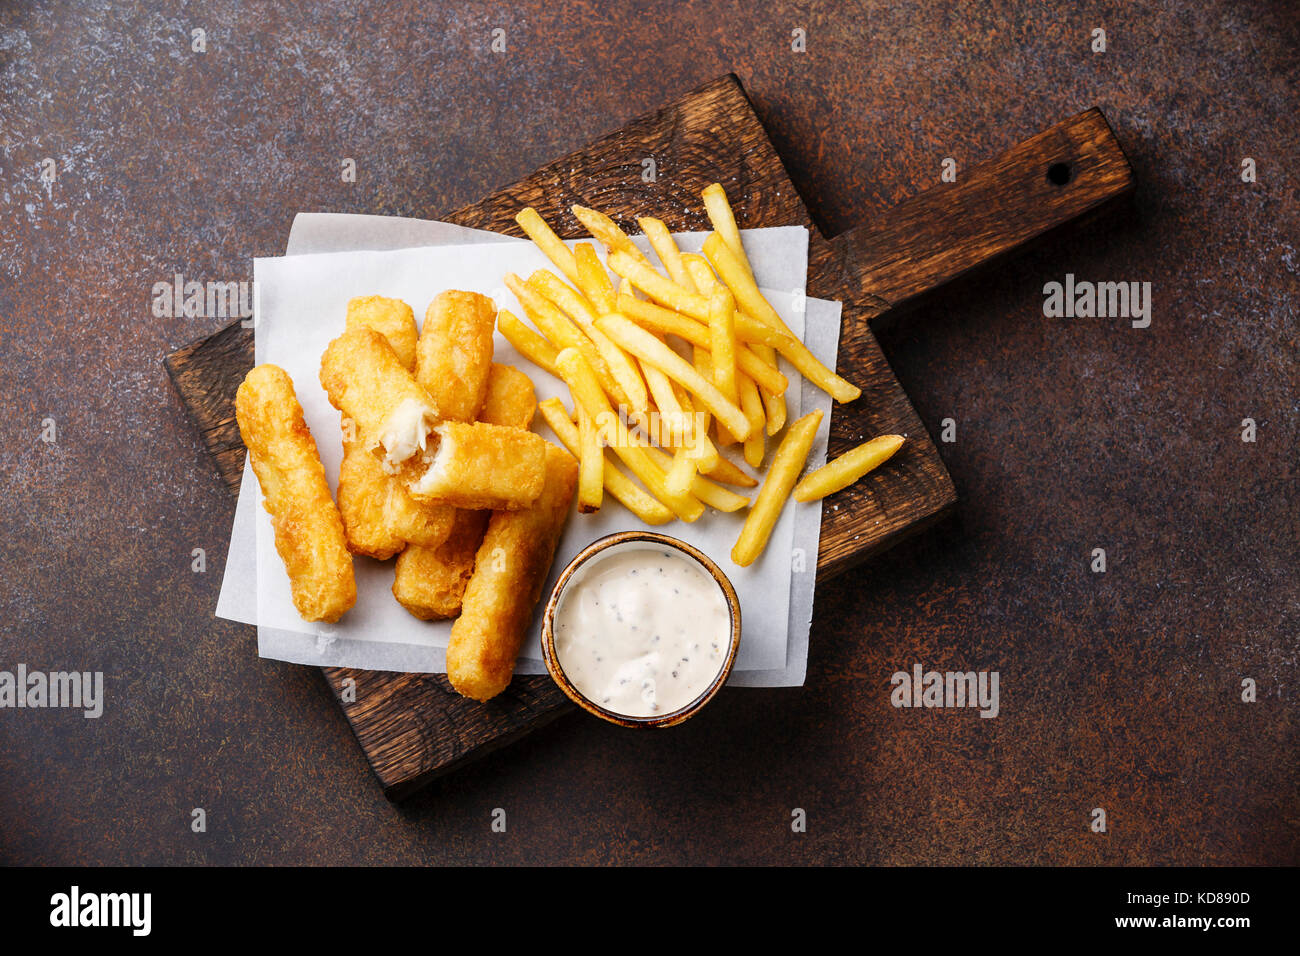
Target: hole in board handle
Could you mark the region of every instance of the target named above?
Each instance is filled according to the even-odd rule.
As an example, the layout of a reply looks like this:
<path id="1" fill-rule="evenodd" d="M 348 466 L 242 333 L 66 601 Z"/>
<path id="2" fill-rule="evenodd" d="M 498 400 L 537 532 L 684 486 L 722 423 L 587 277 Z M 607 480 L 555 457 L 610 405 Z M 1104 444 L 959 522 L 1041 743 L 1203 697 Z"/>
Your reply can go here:
<path id="1" fill-rule="evenodd" d="M 1065 162 L 1059 162 L 1051 165 L 1047 171 L 1047 179 L 1053 184 L 1059 186 L 1063 186 L 1069 183 L 1072 177 L 1072 170 L 1070 165 Z"/>

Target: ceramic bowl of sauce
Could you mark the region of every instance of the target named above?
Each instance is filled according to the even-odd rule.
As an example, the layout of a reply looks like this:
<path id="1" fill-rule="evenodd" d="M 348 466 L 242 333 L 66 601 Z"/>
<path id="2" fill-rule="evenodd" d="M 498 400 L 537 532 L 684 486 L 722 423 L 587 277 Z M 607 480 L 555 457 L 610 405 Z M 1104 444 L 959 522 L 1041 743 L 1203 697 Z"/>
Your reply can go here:
<path id="1" fill-rule="evenodd" d="M 588 712 L 623 727 L 668 727 L 694 716 L 716 693 L 731 673 L 741 635 L 741 609 L 733 586 L 716 564 L 698 549 L 677 539 L 653 532 L 629 531 L 598 539 L 582 551 L 564 568 L 545 606 L 541 642 L 548 671 L 565 694 Z"/>

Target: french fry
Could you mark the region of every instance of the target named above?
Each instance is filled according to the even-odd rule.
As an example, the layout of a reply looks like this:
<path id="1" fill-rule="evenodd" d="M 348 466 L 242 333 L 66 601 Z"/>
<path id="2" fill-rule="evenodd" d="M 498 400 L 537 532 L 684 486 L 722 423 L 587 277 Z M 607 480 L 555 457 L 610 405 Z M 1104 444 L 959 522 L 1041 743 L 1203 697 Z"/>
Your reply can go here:
<path id="1" fill-rule="evenodd" d="M 904 443 L 904 437 L 897 435 L 883 435 L 864 443 L 845 453 L 804 477 L 794 489 L 793 496 L 797 501 L 805 502 L 823 498 L 850 485 L 892 457 Z"/>
<path id="2" fill-rule="evenodd" d="M 686 449 L 679 448 L 672 457 L 666 472 L 666 484 L 670 492 L 674 494 L 683 495 L 691 493 L 693 480 L 697 475 L 696 462 Z"/>
<path id="3" fill-rule="evenodd" d="M 701 468 L 701 474 L 716 482 L 743 488 L 751 488 L 757 486 L 758 481 L 745 472 L 726 458 L 720 455 L 717 464 L 709 469 Z"/>
<path id="4" fill-rule="evenodd" d="M 621 313 L 643 327 L 658 333 L 675 335 L 707 351 L 712 343 L 708 325 L 666 308 L 621 294 L 617 301 Z M 789 382 L 780 371 L 765 362 L 747 346 L 737 345 L 736 358 L 739 369 L 754 378 L 757 383 L 777 394 L 784 393 Z M 762 327 L 775 342 L 789 337 L 749 319 L 745 328 L 752 330 L 755 325 Z M 741 322 L 748 317 L 735 313 L 738 338 L 742 329 Z"/>
<path id="5" fill-rule="evenodd" d="M 725 488 L 709 478 L 697 473 L 690 480 L 690 493 L 709 506 L 724 512 L 735 512 L 749 505 L 749 499 Z M 645 451 L 655 465 L 665 472 L 674 466 L 676 459 L 661 449 L 643 443 Z"/>
<path id="6" fill-rule="evenodd" d="M 590 243 L 583 242 L 576 245 L 573 250 L 576 262 L 578 286 L 600 316 L 615 310 L 616 306 L 615 293 L 607 272 Z"/>
<path id="7" fill-rule="evenodd" d="M 596 316 L 590 304 L 555 275 L 545 270 L 537 270 L 529 278 L 527 283 L 573 319 L 592 341 L 610 374 L 618 383 L 632 411 L 644 413 L 649 403 L 646 385 L 632 360 L 593 324 Z"/>
<path id="8" fill-rule="evenodd" d="M 603 440 L 652 493 L 684 520 L 692 522 L 698 519 L 703 512 L 704 505 L 691 495 L 674 495 L 667 489 L 664 472 L 652 462 L 643 447 L 636 443 L 619 417 L 612 409 L 592 369 L 577 349 L 564 349 L 558 357 L 557 363 L 577 405 L 581 405 L 592 418 Z"/>
<path id="9" fill-rule="evenodd" d="M 705 379 L 687 362 L 660 340 L 620 314 L 614 313 L 597 321 L 597 326 L 622 347 L 639 358 L 657 366 L 667 375 L 684 386 L 695 396 L 741 441 L 749 435 L 749 422 L 741 409 L 724 395 L 712 382 Z"/>
<path id="10" fill-rule="evenodd" d="M 497 317 L 497 327 L 505 338 L 523 355 L 536 365 L 558 378 L 559 374 L 554 361 L 559 351 L 545 338 L 528 327 L 508 310 L 501 309 Z"/>
<path id="11" fill-rule="evenodd" d="M 639 260 L 622 251 L 613 251 L 607 255 L 607 264 L 612 271 L 628 280 L 635 287 L 655 301 L 676 311 L 687 315 L 701 322 L 707 323 L 709 316 L 709 302 L 704 296 L 687 290 L 672 280 L 661 275 L 645 259 Z"/>
<path id="12" fill-rule="evenodd" d="M 626 508 L 647 524 L 660 525 L 672 521 L 675 515 L 668 507 L 639 486 L 607 459 L 603 461 L 603 480 L 605 489 Z M 581 445 L 578 427 L 572 420 L 560 399 L 554 398 L 542 401 L 538 407 L 546 423 L 570 452 L 576 456 L 580 455 Z"/>
<path id="13" fill-rule="evenodd" d="M 732 551 L 732 560 L 739 566 L 746 567 L 752 564 L 762 553 L 791 491 L 805 463 L 823 416 L 819 408 L 792 423 L 777 450 L 760 491 L 747 517 L 737 542 Z"/>
<path id="14" fill-rule="evenodd" d="M 582 407 L 578 406 L 577 413 L 580 443 L 579 457 L 578 510 L 582 513 L 592 513 L 600 510 L 603 494 L 603 475 L 604 452 L 591 418 Z"/>
<path id="15" fill-rule="evenodd" d="M 793 335 L 780 317 L 762 295 L 752 279 L 719 234 L 715 232 L 704 243 L 705 252 L 721 279 L 732 291 L 742 311 L 787 336 L 776 347 L 804 376 L 841 403 L 852 401 L 861 395 L 861 390 L 827 368 Z"/>
<path id="16" fill-rule="evenodd" d="M 526 207 L 517 214 L 515 219 L 525 233 L 558 268 L 575 284 L 579 284 L 579 273 L 574 254 L 554 232 L 541 216 L 533 207 Z"/>
<path id="17" fill-rule="evenodd" d="M 722 394 L 734 403 L 739 404 L 739 394 L 737 386 L 736 353 L 736 343 L 734 323 L 734 301 L 730 292 L 724 287 L 719 286 L 712 289 L 709 297 L 710 309 L 709 327 L 710 331 L 710 352 L 714 383 Z M 718 434 L 719 444 L 726 445 L 734 443 L 735 439 L 720 426 Z"/>
<path id="18" fill-rule="evenodd" d="M 276 548 L 288 574 L 294 606 L 304 621 L 335 622 L 356 603 L 356 591 L 352 557 L 346 546 L 343 523 L 332 498 L 319 455 L 288 374 L 276 365 L 262 364 L 249 371 L 236 394 L 236 418 L 274 530 Z"/>
<path id="19" fill-rule="evenodd" d="M 673 389 L 671 380 L 655 366 L 645 361 L 639 361 L 640 367 L 649 389 L 650 395 L 659 412 L 660 430 L 667 430 L 671 438 L 671 444 L 678 446 L 684 444 L 687 438 L 688 427 L 684 412 Z"/>
<path id="20" fill-rule="evenodd" d="M 751 427 L 750 435 L 743 444 L 743 454 L 746 462 L 750 467 L 757 468 L 761 466 L 765 455 L 765 438 L 763 429 L 765 422 L 764 405 L 757 386 L 752 379 L 742 373 L 739 378 L 738 387 L 741 407 L 749 419 Z"/>
<path id="21" fill-rule="evenodd" d="M 608 253 L 619 251 L 649 266 L 649 262 L 627 235 L 612 219 L 596 210 L 574 204 L 570 210 L 589 232 L 593 236 L 605 245 Z"/>
<path id="22" fill-rule="evenodd" d="M 682 258 L 685 268 L 692 279 L 695 291 L 707 296 L 717 281 L 711 267 L 703 256 L 691 253 L 683 253 Z"/>
<path id="23" fill-rule="evenodd" d="M 684 265 L 681 254 L 666 225 L 659 219 L 647 217 L 636 220 L 672 280 L 690 292 L 698 291 L 690 274 Z"/>
<path id="24" fill-rule="evenodd" d="M 613 397 L 615 401 L 631 407 L 628 396 L 611 372 L 593 341 L 548 299 L 512 272 L 505 277 L 506 284 L 519 300 L 529 318 L 535 323 L 546 338 L 558 349 L 573 348 L 579 351 L 595 372 L 603 390 Z"/>
<path id="25" fill-rule="evenodd" d="M 705 208 L 715 232 L 720 235 L 731 249 L 749 276 L 753 278 L 752 268 L 744 251 L 743 245 L 733 212 L 723 187 L 718 183 L 713 183 L 701 192 Z"/>

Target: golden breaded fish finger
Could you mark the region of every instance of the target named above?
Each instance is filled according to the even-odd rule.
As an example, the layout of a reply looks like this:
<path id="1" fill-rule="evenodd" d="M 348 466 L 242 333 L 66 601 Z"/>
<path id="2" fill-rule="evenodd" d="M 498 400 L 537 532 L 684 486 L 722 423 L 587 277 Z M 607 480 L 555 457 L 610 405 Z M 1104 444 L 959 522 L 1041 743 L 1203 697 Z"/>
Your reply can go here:
<path id="1" fill-rule="evenodd" d="M 527 634 L 532 615 L 548 575 L 560 535 L 568 515 L 578 480 L 578 462 L 572 455 L 546 442 L 544 488 L 532 507 L 524 510 L 493 513 L 476 558 L 475 569 L 463 596 L 461 613 L 452 626 L 446 657 L 448 679 L 461 695 L 482 701 L 495 697 L 510 684 L 518 653 Z"/>
<path id="2" fill-rule="evenodd" d="M 475 558 L 492 512 L 479 510 L 453 510 L 454 522 L 447 539 L 437 547 L 409 546 L 397 559 L 392 590 L 397 601 L 412 615 L 422 620 L 453 618 L 460 613 L 463 594 L 474 569 Z"/>
<path id="3" fill-rule="evenodd" d="M 436 426 L 431 436 L 432 460 L 427 471 L 409 486 L 414 497 L 468 509 L 510 510 L 530 506 L 542 490 L 545 478 L 545 440 L 530 431 L 484 423 L 444 422 Z"/>
<path id="4" fill-rule="evenodd" d="M 523 429 L 529 429 L 537 408 L 537 401 L 534 386 L 528 375 L 513 366 L 493 363 L 488 380 L 487 395 L 478 416 L 480 422 Z"/>
<path id="5" fill-rule="evenodd" d="M 387 472 L 379 459 L 369 450 L 374 440 L 361 436 L 355 422 L 345 417 L 343 424 L 343 456 L 340 464 L 337 497 L 349 549 L 353 553 L 384 560 L 401 551 L 413 534 L 427 540 L 429 536 L 418 533 L 426 518 L 399 480 Z M 401 300 L 373 295 L 351 299 L 347 305 L 346 324 L 347 329 L 366 327 L 382 333 L 407 371 L 414 371 L 417 331 L 414 314 L 409 305 Z M 438 538 L 431 543 L 436 544 L 444 539 L 450 528 L 449 515 Z"/>
<path id="6" fill-rule="evenodd" d="M 361 437 L 382 447 L 388 465 L 394 467 L 415 456 L 426 448 L 429 429 L 440 418 L 436 402 L 404 366 L 384 336 L 371 328 L 359 327 L 345 332 L 328 345 L 321 359 L 320 381 L 332 405 L 353 420 Z"/>
<path id="7" fill-rule="evenodd" d="M 236 398 L 236 418 L 274 528 L 276 548 L 289 576 L 294 606 L 305 621 L 334 622 L 356 603 L 356 591 L 351 554 L 347 551 L 342 520 L 332 499 L 318 452 L 287 372 L 277 366 L 266 364 L 253 368 L 239 387 Z"/>
<path id="8" fill-rule="evenodd" d="M 412 372 L 415 368 L 418 333 L 414 313 L 410 305 L 401 300 L 377 295 L 371 295 L 349 299 L 346 314 L 346 329 L 369 327 L 385 336 L 403 366 Z"/>
<path id="9" fill-rule="evenodd" d="M 451 290 L 439 294 L 428 307 L 417 349 L 416 379 L 431 395 L 442 419 L 451 421 L 474 422 L 485 399 L 493 353 L 496 310 L 492 300 L 477 293 Z"/>

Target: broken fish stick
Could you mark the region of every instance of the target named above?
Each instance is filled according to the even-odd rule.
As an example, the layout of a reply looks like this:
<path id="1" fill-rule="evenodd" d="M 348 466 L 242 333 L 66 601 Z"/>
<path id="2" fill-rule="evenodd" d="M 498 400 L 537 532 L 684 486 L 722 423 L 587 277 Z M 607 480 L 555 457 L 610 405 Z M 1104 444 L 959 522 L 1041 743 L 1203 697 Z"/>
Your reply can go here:
<path id="1" fill-rule="evenodd" d="M 873 439 L 854 448 L 805 476 L 794 489 L 793 496 L 797 501 L 806 502 L 825 497 L 844 488 L 858 480 L 893 456 L 904 443 L 903 435 L 884 435 Z"/>
<path id="2" fill-rule="evenodd" d="M 513 510 L 530 506 L 542 490 L 545 477 L 545 441 L 530 431 L 478 422 L 466 423 L 446 421 L 436 425 L 430 437 L 432 460 L 427 470 L 410 487 L 413 497 L 467 509 Z"/>
<path id="3" fill-rule="evenodd" d="M 433 399 L 404 366 L 384 336 L 371 328 L 359 327 L 345 332 L 330 343 L 321 358 L 320 381 L 332 405 L 354 421 L 361 437 L 382 447 L 387 465 L 392 469 L 426 449 L 430 427 L 441 417 Z"/>
<path id="4" fill-rule="evenodd" d="M 664 524 L 674 520 L 675 515 L 668 507 L 643 489 L 606 458 L 604 462 L 603 478 L 605 490 L 630 511 L 647 524 L 656 525 Z M 579 455 L 581 446 L 579 431 L 559 398 L 543 400 L 538 407 L 544 419 L 567 449 L 574 455 Z"/>
<path id="5" fill-rule="evenodd" d="M 530 427 L 537 408 L 537 401 L 534 386 L 528 375 L 513 366 L 493 363 L 488 378 L 487 394 L 478 416 L 478 421 L 496 425 L 524 429 Z"/>
<path id="6" fill-rule="evenodd" d="M 395 598 L 407 611 L 420 620 L 453 618 L 460 613 L 464 591 L 473 572 L 475 556 L 482 541 L 492 512 L 480 510 L 453 510 L 454 521 L 446 540 L 436 547 L 410 545 L 397 558 L 392 589 Z"/>
<path id="7" fill-rule="evenodd" d="M 277 366 L 266 364 L 253 368 L 237 390 L 235 415 L 274 530 L 276 547 L 289 578 L 293 603 L 303 620 L 314 622 L 335 622 L 356 603 L 356 589 L 351 555 L 347 549 L 342 520 L 332 498 L 317 447 L 306 424 L 289 375 Z"/>
<path id="8" fill-rule="evenodd" d="M 443 420 L 470 422 L 475 420 L 485 398 L 493 354 L 496 308 L 491 298 L 472 292 L 449 290 L 437 295 L 427 309 L 417 350 L 416 379 L 430 394 Z"/>
<path id="9" fill-rule="evenodd" d="M 403 523 L 403 505 L 413 507 L 405 490 L 399 482 L 370 451 L 370 442 L 360 434 L 355 422 L 343 416 L 343 453 L 339 469 L 337 492 L 338 507 L 343 521 L 348 548 L 353 553 L 384 560 L 401 551 L 409 539 L 394 525 Z M 375 295 L 352 298 L 347 304 L 346 329 L 369 328 L 383 335 L 404 367 L 413 372 L 418 334 L 413 310 L 401 300 Z"/>
<path id="10" fill-rule="evenodd" d="M 446 653 L 447 674 L 452 685 L 461 695 L 484 702 L 507 688 L 554 556 L 555 549 L 568 515 L 578 479 L 578 463 L 571 454 L 545 441 L 543 487 L 534 504 L 523 510 L 494 512 L 476 556 L 474 570 L 463 596 L 460 616 L 453 623 Z"/>
<path id="11" fill-rule="evenodd" d="M 809 453 L 824 414 L 819 408 L 791 424 L 776 452 L 763 484 L 747 517 L 737 542 L 732 551 L 732 560 L 739 566 L 748 567 L 762 554 Z"/>
<path id="12" fill-rule="evenodd" d="M 349 299 L 346 314 L 346 329 L 362 327 L 370 328 L 384 335 L 404 367 L 411 371 L 415 367 L 418 333 L 414 313 L 411 307 L 402 300 L 376 295 L 371 295 Z"/>
<path id="13" fill-rule="evenodd" d="M 563 242 L 539 213 L 532 207 L 526 207 L 516 215 L 515 220 L 525 233 L 539 248 L 564 274 L 571 281 L 580 286 L 579 272 L 574 254 Z"/>

